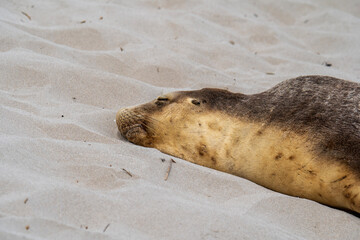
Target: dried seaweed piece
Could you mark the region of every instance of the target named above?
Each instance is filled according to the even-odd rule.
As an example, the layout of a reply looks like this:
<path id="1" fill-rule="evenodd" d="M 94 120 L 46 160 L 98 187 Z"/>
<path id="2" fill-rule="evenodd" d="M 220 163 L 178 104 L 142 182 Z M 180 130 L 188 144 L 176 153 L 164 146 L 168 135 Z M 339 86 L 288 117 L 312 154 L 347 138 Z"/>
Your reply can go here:
<path id="1" fill-rule="evenodd" d="M 30 21 L 31 19 L 31 18 L 27 13 L 22 11 L 21 13 L 26 16 Z"/>
<path id="2" fill-rule="evenodd" d="M 165 176 L 164 180 L 167 181 L 168 178 L 172 167 L 172 163 L 177 163 L 172 159 L 171 158 L 170 163 L 168 169 Z"/>
<path id="3" fill-rule="evenodd" d="M 122 168 L 123 171 L 127 173 L 131 178 L 132 176 L 132 174 L 128 171 L 126 169 Z"/>

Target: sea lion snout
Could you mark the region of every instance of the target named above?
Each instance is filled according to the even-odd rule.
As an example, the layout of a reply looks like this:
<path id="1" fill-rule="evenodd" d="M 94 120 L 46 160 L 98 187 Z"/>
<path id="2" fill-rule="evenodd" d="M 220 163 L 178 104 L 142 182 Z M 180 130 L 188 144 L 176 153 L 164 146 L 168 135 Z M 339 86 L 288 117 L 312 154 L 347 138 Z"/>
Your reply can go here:
<path id="1" fill-rule="evenodd" d="M 140 140 L 145 138 L 147 137 L 147 133 L 146 131 L 142 116 L 137 114 L 131 109 L 127 108 L 123 108 L 118 111 L 116 115 L 116 122 L 121 135 L 129 141 L 138 144 L 140 144 Z"/>

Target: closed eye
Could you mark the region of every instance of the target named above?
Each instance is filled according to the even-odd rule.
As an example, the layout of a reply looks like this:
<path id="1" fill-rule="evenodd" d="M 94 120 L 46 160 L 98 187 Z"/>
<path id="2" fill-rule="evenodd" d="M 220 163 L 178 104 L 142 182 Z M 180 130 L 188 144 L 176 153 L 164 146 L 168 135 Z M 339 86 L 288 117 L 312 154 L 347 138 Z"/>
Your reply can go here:
<path id="1" fill-rule="evenodd" d="M 163 96 L 159 97 L 158 96 L 157 101 L 167 101 L 170 99 L 166 97 L 161 97 Z"/>

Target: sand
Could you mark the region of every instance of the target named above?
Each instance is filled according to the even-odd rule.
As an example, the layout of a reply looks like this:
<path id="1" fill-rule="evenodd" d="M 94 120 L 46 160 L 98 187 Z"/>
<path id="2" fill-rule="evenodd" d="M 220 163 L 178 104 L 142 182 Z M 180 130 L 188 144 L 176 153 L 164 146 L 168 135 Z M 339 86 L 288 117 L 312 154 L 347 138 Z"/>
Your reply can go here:
<path id="1" fill-rule="evenodd" d="M 0 234 L 0 239 L 251 239 L 360 239 L 360 218 L 346 212 L 328 207 L 309 200 L 291 197 L 261 187 L 245 179 L 209 169 L 175 158 L 168 180 L 164 181 L 171 157 L 156 150 L 136 146 L 125 141 L 120 137 L 114 121 L 116 111 L 122 107 L 146 102 L 164 93 L 176 90 L 216 87 L 249 94 L 263 91 L 286 79 L 302 75 L 322 74 L 360 82 L 360 1 L 325 0 L 251 1 L 77 1 L 70 0 L 48 1 L 0 1 Z"/>

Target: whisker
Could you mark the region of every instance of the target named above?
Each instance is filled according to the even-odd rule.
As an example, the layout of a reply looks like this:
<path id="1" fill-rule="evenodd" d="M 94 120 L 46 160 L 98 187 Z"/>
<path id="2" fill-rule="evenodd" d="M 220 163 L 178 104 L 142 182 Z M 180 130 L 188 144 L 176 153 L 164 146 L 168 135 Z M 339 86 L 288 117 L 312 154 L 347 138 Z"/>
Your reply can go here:
<path id="1" fill-rule="evenodd" d="M 165 125 L 165 123 L 161 121 L 150 116 L 147 116 L 144 118 L 149 119 L 152 121 L 159 123 L 163 125 Z"/>
<path id="2" fill-rule="evenodd" d="M 155 132 L 156 128 L 155 128 L 151 126 L 145 122 L 142 122 L 142 125 L 146 127 L 148 129 L 152 130 L 152 132 Z"/>
<path id="3" fill-rule="evenodd" d="M 156 126 L 150 128 L 152 128 L 154 130 L 160 128 L 164 129 L 163 128 L 165 127 L 165 123 L 152 117 L 148 116 L 144 117 L 145 116 L 139 116 L 138 114 L 138 117 L 142 119 L 142 123 L 148 127 L 150 127 L 150 123 L 151 124 Z"/>

